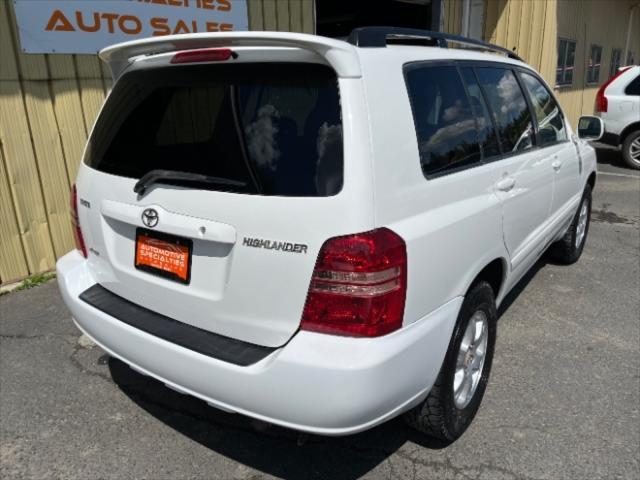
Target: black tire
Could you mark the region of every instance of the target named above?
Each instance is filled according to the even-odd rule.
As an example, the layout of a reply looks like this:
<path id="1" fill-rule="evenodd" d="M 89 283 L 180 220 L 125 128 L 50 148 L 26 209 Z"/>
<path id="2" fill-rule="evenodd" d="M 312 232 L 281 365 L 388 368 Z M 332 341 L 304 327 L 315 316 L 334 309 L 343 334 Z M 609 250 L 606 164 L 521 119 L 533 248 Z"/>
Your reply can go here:
<path id="1" fill-rule="evenodd" d="M 431 437 L 450 442 L 454 441 L 462 435 L 470 425 L 478 410 L 488 382 L 495 347 L 497 315 L 493 289 L 486 281 L 479 281 L 471 287 L 463 302 L 443 364 L 435 383 L 427 397 L 422 403 L 405 413 L 404 418 L 410 426 Z M 459 349 L 468 324 L 474 314 L 480 310 L 486 315 L 488 327 L 488 339 L 484 362 L 479 380 L 475 391 L 468 404 L 461 409 L 456 406 L 454 399 L 454 377 Z"/>
<path id="2" fill-rule="evenodd" d="M 640 142 L 640 130 L 637 130 L 627 135 L 622 145 L 622 155 L 625 162 L 630 168 L 636 169 L 640 169 L 640 158 L 636 160 L 633 158 L 631 153 L 632 145 L 635 141 L 635 149 Z"/>
<path id="3" fill-rule="evenodd" d="M 571 224 L 562 239 L 552 245 L 550 251 L 552 258 L 559 263 L 567 265 L 575 263 L 580 257 L 584 248 L 588 234 L 590 221 L 592 200 L 591 187 L 586 184 L 580 204 L 573 219 Z M 576 246 L 576 239 L 578 232 L 578 227 L 581 210 L 586 201 L 587 208 L 587 221 L 583 237 L 579 244 Z"/>

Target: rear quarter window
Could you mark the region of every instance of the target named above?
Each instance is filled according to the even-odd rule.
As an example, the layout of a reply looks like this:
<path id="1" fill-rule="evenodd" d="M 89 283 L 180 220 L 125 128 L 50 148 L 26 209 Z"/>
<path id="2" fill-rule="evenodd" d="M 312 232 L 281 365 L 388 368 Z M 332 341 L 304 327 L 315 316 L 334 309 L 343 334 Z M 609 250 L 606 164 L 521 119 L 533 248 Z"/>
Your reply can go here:
<path id="1" fill-rule="evenodd" d="M 422 170 L 426 177 L 446 173 L 459 168 L 481 162 L 481 156 L 476 127 L 476 121 L 462 81 L 455 66 L 423 66 L 419 64 L 410 64 L 405 67 L 405 77 L 413 115 Z"/>
<path id="2" fill-rule="evenodd" d="M 87 165 L 105 173 L 137 179 L 154 169 L 162 169 L 199 174 L 242 182 L 246 187 L 203 184 L 200 188 L 266 195 L 291 196 L 330 196 L 340 192 L 343 182 L 343 149 L 341 112 L 337 78 L 331 68 L 314 64 L 270 64 L 196 65 L 138 70 L 124 75 L 116 84 L 95 126 L 84 160 Z"/>
<path id="3" fill-rule="evenodd" d="M 629 83 L 625 89 L 625 94 L 628 95 L 636 96 L 640 96 L 640 76 L 639 74 L 636 78 Z"/>

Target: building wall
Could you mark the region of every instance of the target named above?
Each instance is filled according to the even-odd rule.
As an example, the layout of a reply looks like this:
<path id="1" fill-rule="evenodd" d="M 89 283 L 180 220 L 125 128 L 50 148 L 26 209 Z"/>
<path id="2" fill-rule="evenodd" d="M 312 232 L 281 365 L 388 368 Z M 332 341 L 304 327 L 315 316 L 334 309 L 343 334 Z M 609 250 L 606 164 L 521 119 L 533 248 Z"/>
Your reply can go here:
<path id="1" fill-rule="evenodd" d="M 598 85 L 586 85 L 586 69 L 589 59 L 590 44 L 594 43 L 603 46 L 599 84 L 607 80 L 613 47 L 624 50 L 630 9 L 632 5 L 639 4 L 640 0 L 485 0 L 484 40 L 516 51 L 525 61 L 535 67 L 555 90 L 557 97 L 574 128 L 580 115 L 592 114 Z M 576 40 L 576 56 L 573 83 L 569 86 L 555 87 L 555 76 L 557 60 L 557 41 L 559 37 Z M 443 0 L 443 29 L 451 33 L 460 34 L 462 15 L 462 0 Z M 640 57 L 640 6 L 635 10 L 630 47 L 635 54 L 636 64 Z"/>

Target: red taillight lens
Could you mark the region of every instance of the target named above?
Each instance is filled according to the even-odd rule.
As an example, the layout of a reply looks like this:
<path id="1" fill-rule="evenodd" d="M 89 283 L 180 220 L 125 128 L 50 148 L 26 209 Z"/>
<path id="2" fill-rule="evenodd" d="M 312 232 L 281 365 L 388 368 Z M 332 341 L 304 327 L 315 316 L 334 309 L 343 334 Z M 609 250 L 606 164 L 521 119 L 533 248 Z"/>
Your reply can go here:
<path id="1" fill-rule="evenodd" d="M 403 239 L 389 229 L 381 228 L 370 232 L 333 238 L 326 241 L 320 251 L 313 274 L 301 322 L 301 329 L 331 334 L 350 336 L 373 337 L 384 335 L 400 328 L 402 324 L 406 295 L 407 273 L 406 245 Z"/>
<path id="2" fill-rule="evenodd" d="M 79 222 L 78 214 L 77 201 L 77 192 L 75 184 L 72 186 L 71 199 L 71 219 L 73 231 L 75 239 L 75 243 L 76 247 L 82 254 L 87 259 L 87 252 L 85 244 Z"/>
<path id="3" fill-rule="evenodd" d="M 607 112 L 608 108 L 608 102 L 607 98 L 604 94 L 605 89 L 609 82 L 607 82 L 601 86 L 598 91 L 596 95 L 595 104 L 595 112 Z"/>
<path id="4" fill-rule="evenodd" d="M 595 112 L 608 112 L 608 100 L 604 93 L 607 87 L 617 78 L 631 67 L 627 67 L 621 69 L 611 78 L 603 84 L 600 87 L 597 92 L 595 100 Z"/>
<path id="5" fill-rule="evenodd" d="M 170 62 L 172 64 L 179 64 L 204 62 L 225 61 L 232 57 L 237 59 L 237 53 L 236 53 L 230 49 L 224 48 L 217 48 L 213 49 L 203 49 L 191 50 L 179 52 L 173 56 Z"/>

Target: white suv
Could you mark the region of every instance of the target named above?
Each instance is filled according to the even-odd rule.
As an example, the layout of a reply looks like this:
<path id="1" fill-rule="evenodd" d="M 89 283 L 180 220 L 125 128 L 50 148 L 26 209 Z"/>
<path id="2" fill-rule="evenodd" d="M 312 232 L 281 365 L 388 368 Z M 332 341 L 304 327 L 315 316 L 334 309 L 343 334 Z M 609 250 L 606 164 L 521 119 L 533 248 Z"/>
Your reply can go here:
<path id="1" fill-rule="evenodd" d="M 627 165 L 635 169 L 640 169 L 640 66 L 632 66 L 619 69 L 617 74 L 601 86 L 596 94 L 595 110 L 604 123 L 605 133 L 599 141 L 616 147 L 621 146 L 622 155 Z"/>
<path id="2" fill-rule="evenodd" d="M 101 347 L 136 370 L 221 409 L 308 432 L 337 436 L 362 431 L 404 412 L 410 424 L 432 436 L 453 440 L 462 434 L 477 411 L 489 377 L 496 336 L 497 305 L 550 245 L 559 261 L 572 264 L 580 257 L 587 234 L 596 166 L 594 149 L 574 135 L 550 89 L 537 73 L 507 50 L 472 40 L 435 33 L 375 27 L 355 30 L 347 41 L 294 33 L 254 32 L 185 35 L 141 40 L 106 48 L 100 54 L 117 80 L 93 128 L 73 191 L 74 223 L 78 248 L 57 263 L 59 286 L 78 327 Z M 583 138 L 599 138 L 602 124 L 596 117 L 581 119 Z M 474 49 L 446 48 L 451 39 Z"/>

